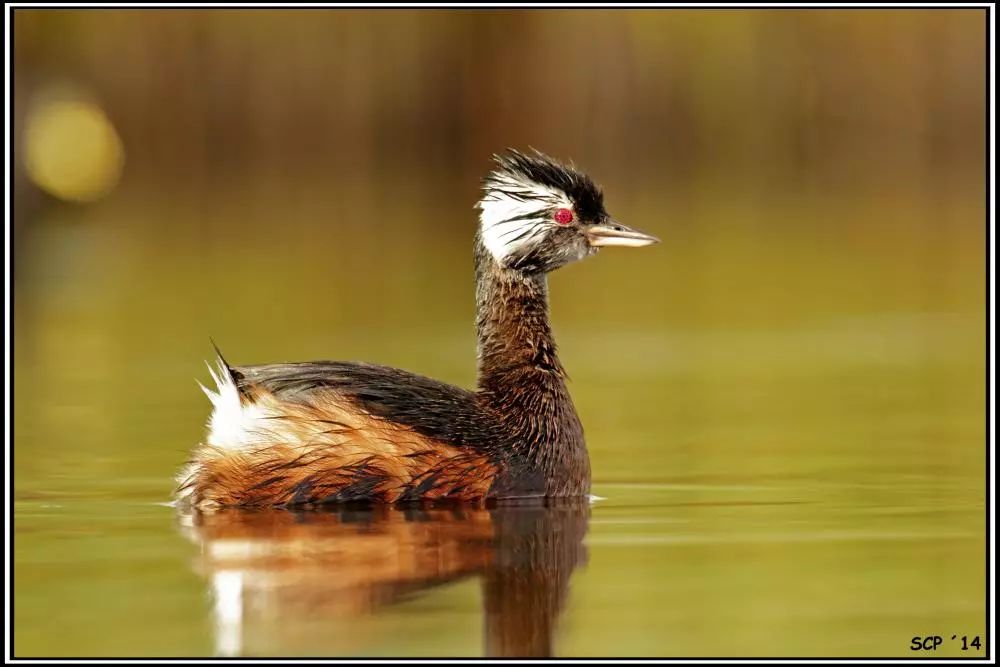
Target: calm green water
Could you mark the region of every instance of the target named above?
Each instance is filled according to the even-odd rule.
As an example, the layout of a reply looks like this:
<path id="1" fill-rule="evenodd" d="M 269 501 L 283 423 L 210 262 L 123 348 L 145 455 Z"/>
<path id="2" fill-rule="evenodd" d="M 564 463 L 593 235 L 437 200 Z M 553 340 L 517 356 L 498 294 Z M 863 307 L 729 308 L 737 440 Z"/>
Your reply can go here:
<path id="1" fill-rule="evenodd" d="M 621 192 L 616 215 L 665 239 L 649 251 L 607 253 L 552 277 L 555 328 L 591 449 L 597 501 L 591 505 L 456 512 L 227 513 L 180 517 L 169 505 L 173 474 L 201 434 L 209 406 L 197 388 L 212 335 L 235 363 L 321 358 L 370 359 L 468 385 L 475 379 L 469 239 L 435 234 L 435 216 L 471 216 L 467 207 L 359 194 L 334 208 L 277 201 L 273 192 L 256 191 L 236 201 L 125 193 L 89 210 L 43 209 L 16 254 L 14 380 L 14 641 L 17 656 L 309 655 L 328 656 L 520 655 L 550 652 L 562 656 L 908 656 L 913 635 L 984 635 L 984 341 L 981 208 L 974 197 L 727 201 L 695 196 L 684 202 L 648 202 Z M 414 220 L 387 228 L 320 228 L 316 219 Z M 947 641 L 938 654 L 961 655 L 960 644 Z"/>

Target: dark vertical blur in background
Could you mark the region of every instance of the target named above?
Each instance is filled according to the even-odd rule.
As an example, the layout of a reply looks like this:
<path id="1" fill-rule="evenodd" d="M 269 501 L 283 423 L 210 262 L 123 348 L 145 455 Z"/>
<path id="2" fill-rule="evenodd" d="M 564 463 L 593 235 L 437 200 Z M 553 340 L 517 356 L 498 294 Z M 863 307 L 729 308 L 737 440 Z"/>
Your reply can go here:
<path id="1" fill-rule="evenodd" d="M 21 525 L 48 526 L 19 541 L 26 562 L 53 553 L 67 518 L 45 513 L 51 498 L 165 500 L 175 471 L 201 432 L 208 406 L 194 384 L 213 335 L 234 363 L 325 358 L 368 359 L 471 385 L 474 381 L 472 242 L 478 185 L 495 150 L 531 146 L 574 162 L 603 185 L 611 214 L 664 239 L 655 249 L 613 252 L 558 272 L 551 279 L 555 328 L 591 448 L 597 494 L 621 499 L 613 484 L 664 484 L 685 503 L 714 503 L 712 483 L 744 489 L 796 484 L 795 499 L 831 501 L 836 507 L 909 507 L 912 534 L 982 529 L 984 300 L 985 12 L 980 10 L 72 10 L 16 10 L 14 20 L 15 466 Z M 975 539 L 940 554 L 934 566 L 893 567 L 859 582 L 878 552 L 828 562 L 830 608 L 853 609 L 860 589 L 923 613 L 924 630 L 952 621 L 975 624 L 983 572 Z M 606 584 L 635 594 L 612 614 L 582 605 L 569 651 L 663 653 L 644 622 L 646 609 L 663 609 L 657 582 L 716 556 L 670 569 L 633 561 L 621 550 L 595 560 L 581 595 Z M 743 634 L 714 626 L 720 606 L 749 581 L 772 582 L 768 595 L 793 594 L 783 580 L 815 556 L 774 545 L 773 570 L 738 579 L 719 565 L 711 576 L 720 588 L 687 595 L 705 623 L 674 634 L 669 650 L 717 645 L 722 636 L 766 652 L 774 617 L 747 612 Z M 72 566 L 20 573 L 24 647 L 40 648 L 51 636 L 53 602 Z M 851 616 L 852 650 L 893 655 L 915 623 L 888 626 Z M 783 646 L 804 656 L 827 640 L 793 625 L 809 613 L 767 597 L 768 609 L 789 609 Z M 67 651 L 102 648 L 83 616 L 62 604 Z M 759 529 L 772 532 L 785 519 L 812 527 L 817 517 L 807 509 L 761 510 Z M 139 653 L 158 641 L 155 624 L 117 637 Z M 885 531 L 859 512 L 830 529 Z M 936 608 L 915 597 L 928 576 L 936 577 Z M 122 605 L 118 623 L 148 609 Z M 100 553 L 108 544 L 95 540 L 79 549 Z M 164 536 L 164 554 L 182 550 Z"/>
<path id="2" fill-rule="evenodd" d="M 694 185 L 710 188 L 719 199 L 751 195 L 784 201 L 802 196 L 838 198 L 855 194 L 898 199 L 929 188 L 943 197 L 977 178 L 983 163 L 983 14 L 977 11 L 819 10 L 450 11 L 264 10 L 19 11 L 15 31 L 16 114 L 21 130 L 55 98 L 82 98 L 100 107 L 115 129 L 128 156 L 121 191 L 235 190 L 260 180 L 306 181 L 335 190 L 362 183 L 450 207 L 468 203 L 490 153 L 506 146 L 533 145 L 596 170 L 614 193 L 624 186 L 649 198 L 691 198 Z M 415 223 L 407 218 L 356 219 L 348 216 L 335 223 L 388 231 Z M 468 228 L 468 220 L 444 214 L 433 228 L 448 238 Z M 447 179 L 445 188 L 413 183 L 430 172 Z M 216 219 L 177 221 L 200 229 L 220 226 Z M 837 224 L 847 232 L 863 222 L 848 217 Z M 694 224 L 684 216 L 672 216 L 671 226 Z M 808 218 L 794 222 L 796 228 L 821 224 Z M 98 169 L 80 156 L 78 167 Z"/>

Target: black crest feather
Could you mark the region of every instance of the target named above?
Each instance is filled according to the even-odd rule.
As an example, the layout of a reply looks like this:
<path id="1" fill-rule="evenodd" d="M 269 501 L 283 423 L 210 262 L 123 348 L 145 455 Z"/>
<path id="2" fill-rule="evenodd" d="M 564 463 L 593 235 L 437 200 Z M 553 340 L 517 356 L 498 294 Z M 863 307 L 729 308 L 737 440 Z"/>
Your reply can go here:
<path id="1" fill-rule="evenodd" d="M 484 186 L 487 190 L 500 184 L 498 177 L 507 174 L 565 192 L 573 203 L 578 214 L 583 220 L 596 221 L 605 215 L 602 190 L 586 175 L 576 169 L 571 165 L 567 165 L 533 148 L 530 154 L 509 148 L 502 153 L 492 156 L 498 168 L 485 178 Z"/>

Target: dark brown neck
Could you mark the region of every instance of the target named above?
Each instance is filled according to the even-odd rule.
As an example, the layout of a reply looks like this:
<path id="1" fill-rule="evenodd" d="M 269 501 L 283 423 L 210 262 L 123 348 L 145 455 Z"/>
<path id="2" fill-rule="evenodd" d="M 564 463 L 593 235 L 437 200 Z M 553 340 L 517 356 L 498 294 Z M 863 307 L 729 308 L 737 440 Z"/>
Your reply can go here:
<path id="1" fill-rule="evenodd" d="M 514 438 L 514 447 L 531 461 L 540 465 L 549 476 L 548 490 L 562 496 L 589 485 L 589 470 L 581 426 L 566 385 L 566 375 L 558 358 L 548 318 L 546 278 L 544 274 L 531 274 L 501 267 L 476 237 L 476 253 L 478 360 L 478 385 L 480 399 L 500 414 L 507 430 Z"/>
<path id="2" fill-rule="evenodd" d="M 477 239 L 476 249 L 478 372 L 480 389 L 484 389 L 496 378 L 504 379 L 511 373 L 533 368 L 546 371 L 552 381 L 561 380 L 566 376 L 556 355 L 556 348 L 548 320 L 547 287 L 545 274 L 530 274 L 501 267 Z"/>

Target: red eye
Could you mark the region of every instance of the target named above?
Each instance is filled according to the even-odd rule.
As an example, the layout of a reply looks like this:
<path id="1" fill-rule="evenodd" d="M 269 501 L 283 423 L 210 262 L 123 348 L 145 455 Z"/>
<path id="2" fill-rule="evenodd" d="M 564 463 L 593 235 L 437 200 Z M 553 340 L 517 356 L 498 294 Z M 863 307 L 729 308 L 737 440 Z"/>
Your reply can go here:
<path id="1" fill-rule="evenodd" d="M 568 225 L 573 221 L 574 217 L 573 212 L 567 208 L 560 208 L 555 211 L 554 218 L 555 222 L 561 225 Z"/>

